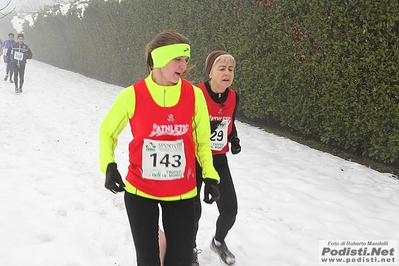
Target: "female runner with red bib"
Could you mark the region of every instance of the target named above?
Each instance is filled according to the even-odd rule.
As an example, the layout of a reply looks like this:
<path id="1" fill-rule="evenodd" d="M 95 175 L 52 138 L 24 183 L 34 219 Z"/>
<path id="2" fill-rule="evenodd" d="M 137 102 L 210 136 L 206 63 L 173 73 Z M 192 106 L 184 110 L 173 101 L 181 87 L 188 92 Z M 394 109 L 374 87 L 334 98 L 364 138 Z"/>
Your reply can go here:
<path id="1" fill-rule="evenodd" d="M 211 243 L 211 248 L 219 257 L 224 264 L 232 266 L 235 262 L 235 257 L 226 246 L 225 239 L 229 231 L 235 223 L 238 207 L 236 194 L 226 154 L 229 150 L 229 142 L 232 154 L 238 154 L 241 150 L 240 143 L 234 123 L 235 119 L 235 115 L 238 105 L 238 94 L 230 87 L 234 79 L 235 60 L 233 56 L 224 51 L 217 50 L 210 53 L 206 60 L 206 73 L 210 79 L 197 86 L 203 90 L 209 111 L 209 118 L 211 126 L 211 132 L 210 136 L 213 159 L 213 164 L 220 177 L 220 182 L 218 186 L 220 193 L 220 198 L 217 202 L 219 212 L 219 216 L 216 223 L 216 231 Z M 198 194 L 196 203 L 197 223 L 201 215 L 201 203 Z M 194 241 L 193 260 L 193 266 L 199 265 L 197 254 L 196 244 Z M 197 166 L 197 177 L 203 174 L 204 169 L 199 163 Z M 202 180 L 197 178 L 197 183 L 198 191 L 201 191 Z M 198 229 L 198 222 L 196 226 L 196 232 Z"/>
<path id="2" fill-rule="evenodd" d="M 197 194 L 196 181 L 196 158 L 202 168 L 205 185 L 205 197 L 210 204 L 219 198 L 218 184 L 219 176 L 213 167 L 209 136 L 210 130 L 207 106 L 201 90 L 184 80 L 190 55 L 189 39 L 174 31 L 166 31 L 159 34 L 146 46 L 146 63 L 149 76 L 128 87 L 121 91 L 102 123 L 100 130 L 100 167 L 102 172 L 106 174 L 105 187 L 115 193 L 125 191 L 124 198 L 137 256 L 137 266 L 153 266 L 160 265 L 158 238 L 159 205 L 162 209 L 162 221 L 167 243 L 164 266 L 192 266 L 192 245 L 194 238 L 195 216 L 195 198 Z M 118 140 L 118 136 L 129 122 L 133 139 L 129 145 L 129 164 L 127 176 L 124 183 L 117 168 L 114 152 Z"/>

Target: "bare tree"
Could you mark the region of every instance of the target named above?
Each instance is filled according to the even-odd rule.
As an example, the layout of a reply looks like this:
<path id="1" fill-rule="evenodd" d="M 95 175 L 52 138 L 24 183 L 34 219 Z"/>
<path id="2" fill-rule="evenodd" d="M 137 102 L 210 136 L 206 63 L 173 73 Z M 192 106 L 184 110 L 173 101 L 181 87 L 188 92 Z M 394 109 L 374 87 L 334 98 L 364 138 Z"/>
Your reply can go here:
<path id="1" fill-rule="evenodd" d="M 31 12 L 40 10 L 40 1 L 24 0 L 20 0 L 20 10 L 24 12 Z"/>
<path id="2" fill-rule="evenodd" d="M 6 3 L 4 7 L 0 7 L 0 19 L 1 19 L 13 12 L 16 8 L 16 6 L 14 6 L 14 8 L 10 11 L 5 11 L 5 9 L 7 9 L 10 5 L 12 0 L 6 0 Z"/>
<path id="3" fill-rule="evenodd" d="M 62 0 L 19 0 L 19 11 L 26 12 L 36 12 L 38 11 L 46 5 L 52 5 L 55 3 L 65 2 Z"/>

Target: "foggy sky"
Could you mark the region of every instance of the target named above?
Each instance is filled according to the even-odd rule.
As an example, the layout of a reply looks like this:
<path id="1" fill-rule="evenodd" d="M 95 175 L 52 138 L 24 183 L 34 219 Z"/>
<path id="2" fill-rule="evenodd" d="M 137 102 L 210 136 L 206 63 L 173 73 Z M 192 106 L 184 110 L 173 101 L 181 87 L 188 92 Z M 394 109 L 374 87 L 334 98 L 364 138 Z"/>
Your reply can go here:
<path id="1" fill-rule="evenodd" d="M 37 11 L 45 5 L 50 5 L 61 2 L 69 2 L 69 0 L 11 0 L 11 2 L 9 6 L 4 10 L 3 9 L 3 13 L 11 11 L 14 7 L 16 7 L 15 11 L 20 12 L 33 11 Z M 1 0 L 0 3 L 0 8 L 3 8 L 9 0 Z"/>

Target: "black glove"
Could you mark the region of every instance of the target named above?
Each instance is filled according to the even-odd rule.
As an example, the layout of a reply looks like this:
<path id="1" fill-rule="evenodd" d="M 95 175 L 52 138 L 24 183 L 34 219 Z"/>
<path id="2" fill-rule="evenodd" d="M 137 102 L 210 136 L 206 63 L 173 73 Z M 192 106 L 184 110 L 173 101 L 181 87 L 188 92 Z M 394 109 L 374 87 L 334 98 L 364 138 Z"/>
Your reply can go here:
<path id="1" fill-rule="evenodd" d="M 236 136 L 235 136 L 230 140 L 231 146 L 231 153 L 234 155 L 240 153 L 241 149 L 240 143 L 240 139 Z"/>
<path id="2" fill-rule="evenodd" d="M 118 170 L 117 169 L 117 164 L 115 163 L 110 163 L 107 167 L 106 173 L 105 186 L 108 189 L 112 192 L 115 193 L 119 192 L 123 192 L 124 190 L 125 185 Z"/>
<path id="3" fill-rule="evenodd" d="M 215 201 L 219 200 L 220 196 L 220 193 L 218 188 L 218 184 L 217 180 L 208 178 L 205 178 L 204 181 L 205 185 L 204 190 L 204 202 L 207 203 L 211 204 L 212 203 Z M 209 200 L 209 195 L 211 195 L 211 197 Z"/>

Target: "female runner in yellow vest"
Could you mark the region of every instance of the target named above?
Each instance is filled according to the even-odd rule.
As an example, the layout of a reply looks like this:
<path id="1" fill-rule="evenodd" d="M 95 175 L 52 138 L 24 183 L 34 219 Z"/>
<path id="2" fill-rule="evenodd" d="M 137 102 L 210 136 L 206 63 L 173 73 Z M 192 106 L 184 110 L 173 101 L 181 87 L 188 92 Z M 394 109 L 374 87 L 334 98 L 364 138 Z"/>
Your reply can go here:
<path id="1" fill-rule="evenodd" d="M 146 46 L 146 63 L 149 74 L 146 78 L 121 91 L 102 123 L 100 130 L 100 169 L 106 176 L 105 187 L 114 193 L 125 191 L 124 199 L 135 246 L 138 266 L 151 266 L 160 265 L 158 237 L 159 205 L 162 209 L 162 221 L 167 243 L 164 266 L 190 266 L 192 262 L 192 245 L 194 238 L 195 216 L 194 198 L 197 194 L 195 160 L 197 159 L 202 168 L 205 186 L 203 199 L 208 203 L 218 200 L 220 195 L 217 186 L 220 179 L 213 165 L 209 139 L 210 131 L 208 111 L 204 96 L 201 90 L 184 80 L 190 55 L 189 39 L 174 31 L 166 31 L 159 34 Z M 129 122 L 133 138 L 129 145 L 129 165 L 125 183 L 116 167 L 114 151 L 118 140 L 118 136 Z"/>

